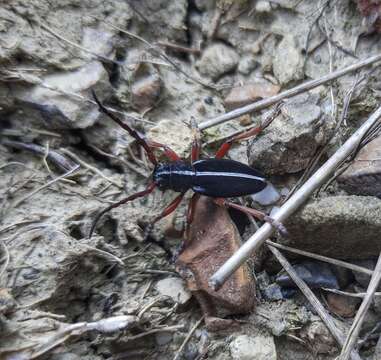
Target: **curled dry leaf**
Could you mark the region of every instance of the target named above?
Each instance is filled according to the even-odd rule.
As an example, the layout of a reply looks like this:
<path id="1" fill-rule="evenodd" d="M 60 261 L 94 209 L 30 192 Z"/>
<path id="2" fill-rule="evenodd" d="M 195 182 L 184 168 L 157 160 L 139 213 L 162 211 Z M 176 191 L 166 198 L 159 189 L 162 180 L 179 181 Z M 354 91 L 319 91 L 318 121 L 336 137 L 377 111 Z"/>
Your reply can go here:
<path id="1" fill-rule="evenodd" d="M 232 326 L 233 321 L 217 318 L 222 314 L 226 315 L 250 313 L 255 305 L 255 283 L 246 264 L 240 267 L 219 291 L 215 291 L 208 285 L 208 279 L 241 245 L 241 238 L 235 225 L 232 221 L 227 210 L 215 204 L 211 198 L 205 197 L 200 197 L 195 206 L 193 222 L 187 232 L 184 247 L 176 262 L 177 270 L 185 280 L 187 285 L 198 301 L 205 315 L 206 324 L 209 330 L 216 331 Z"/>

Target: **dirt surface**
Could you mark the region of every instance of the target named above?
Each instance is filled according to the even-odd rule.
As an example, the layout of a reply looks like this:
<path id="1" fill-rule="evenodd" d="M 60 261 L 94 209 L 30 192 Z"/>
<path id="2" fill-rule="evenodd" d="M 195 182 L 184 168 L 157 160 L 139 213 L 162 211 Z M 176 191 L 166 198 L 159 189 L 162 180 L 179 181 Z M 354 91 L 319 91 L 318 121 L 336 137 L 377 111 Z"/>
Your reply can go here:
<path id="1" fill-rule="evenodd" d="M 0 9 L 0 359 L 15 360 L 38 358 L 57 360 L 96 359 L 335 359 L 340 348 L 320 319 L 301 295 L 288 299 L 278 291 L 278 298 L 265 291 L 275 287 L 275 276 L 281 268 L 265 249 L 250 260 L 249 267 L 253 275 L 259 275 L 256 310 L 251 314 L 233 316 L 241 325 L 217 333 L 206 330 L 199 304 L 189 294 L 168 253 L 178 249 L 185 224 L 187 200 L 183 202 L 175 214 L 157 223 L 151 239 L 162 240 L 166 248 L 143 240 L 146 226 L 174 197 L 174 193 L 156 191 L 148 196 L 112 210 L 101 218 L 91 239 L 87 237 L 94 218 L 102 209 L 132 193 L 145 189 L 152 171 L 146 156 L 127 133 L 98 111 L 91 94 L 93 90 L 103 102 L 136 129 L 154 140 L 167 143 L 183 157 L 188 157 L 191 144 L 190 121 L 202 122 L 232 109 L 275 94 L 310 79 L 317 79 L 335 70 L 380 52 L 381 44 L 377 32 L 378 8 L 361 13 L 355 1 L 249 1 L 165 0 L 155 1 L 43 0 L 23 1 L 1 1 Z M 229 157 L 261 169 L 275 186 L 273 200 L 244 199 L 246 203 L 269 213 L 281 204 L 320 150 L 324 150 L 316 165 L 326 160 L 380 103 L 380 67 L 374 66 L 345 76 L 285 102 L 273 123 L 257 138 L 234 146 Z M 330 204 L 327 212 L 311 205 L 291 224 L 297 231 L 296 241 L 304 238 L 303 229 L 314 219 L 309 241 L 313 250 L 325 247 L 324 242 L 334 244 L 341 259 L 361 259 L 374 265 L 380 246 L 368 246 L 361 255 L 361 234 L 366 234 L 366 243 L 379 242 L 379 211 L 367 212 L 367 204 L 379 204 L 380 200 L 373 196 L 368 200 L 360 190 L 354 195 L 334 181 L 319 192 L 316 203 Z M 202 131 L 203 157 L 210 156 L 228 135 L 256 124 L 268 116 L 271 108 Z M 368 314 L 361 336 L 360 352 L 364 359 L 372 359 L 379 333 L 380 307 L 375 305 Z M 231 214 L 244 241 L 255 228 L 244 215 Z M 366 287 L 338 270 L 335 276 L 354 292 L 365 292 Z M 351 306 L 352 317 L 343 318 L 334 314 L 336 326 L 345 333 L 353 322 L 354 311 Z M 353 225 L 351 206 L 361 201 L 361 218 Z M 341 232 L 336 225 L 345 226 L 349 221 L 357 230 Z M 335 308 L 345 307 L 347 303 L 335 298 Z M 359 249 L 359 256 L 354 258 L 353 249 Z M 111 324 L 101 321 L 112 317 Z"/>

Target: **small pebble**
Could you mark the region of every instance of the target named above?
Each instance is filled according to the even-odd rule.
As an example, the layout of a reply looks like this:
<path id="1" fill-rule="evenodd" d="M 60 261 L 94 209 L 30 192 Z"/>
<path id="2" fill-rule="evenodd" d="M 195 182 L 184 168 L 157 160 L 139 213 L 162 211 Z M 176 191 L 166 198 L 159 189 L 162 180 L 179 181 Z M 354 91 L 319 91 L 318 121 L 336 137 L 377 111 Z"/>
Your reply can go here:
<path id="1" fill-rule="evenodd" d="M 272 9 L 271 6 L 270 2 L 262 0 L 260 0 L 256 2 L 255 7 L 255 11 L 258 13 L 270 13 Z"/>
<path id="2" fill-rule="evenodd" d="M 266 83 L 253 83 L 242 86 L 233 88 L 223 101 L 227 109 L 231 110 L 248 104 L 256 101 L 260 99 L 266 98 L 277 94 L 281 88 L 279 86 Z"/>
<path id="3" fill-rule="evenodd" d="M 230 344 L 230 350 L 231 356 L 233 360 L 276 360 L 277 356 L 276 349 L 274 341 L 273 336 L 264 334 L 259 334 L 254 336 L 242 335 L 236 337 Z"/>
<path id="4" fill-rule="evenodd" d="M 270 183 L 268 183 L 268 185 L 261 191 L 257 193 L 251 195 L 251 198 L 256 202 L 263 206 L 266 206 L 274 204 L 279 200 L 281 196 L 280 195 L 276 188 Z"/>
<path id="5" fill-rule="evenodd" d="M 337 289 L 339 288 L 338 281 L 331 268 L 328 264 L 316 261 L 310 261 L 308 260 L 292 266 L 300 278 L 306 282 L 311 288 L 318 288 L 323 287 Z M 276 277 L 276 283 L 285 288 L 295 288 L 296 286 L 292 279 L 286 273 L 282 273 Z"/>
<path id="6" fill-rule="evenodd" d="M 173 277 L 168 277 L 157 282 L 155 287 L 158 292 L 162 295 L 168 296 L 176 302 L 180 304 L 184 304 L 188 302 L 191 298 L 191 294 L 185 286 L 185 284 L 182 279 Z"/>
<path id="7" fill-rule="evenodd" d="M 236 51 L 232 48 L 224 44 L 217 43 L 212 45 L 205 49 L 200 59 L 197 63 L 196 66 L 200 74 L 211 78 L 216 80 L 223 75 L 233 70 L 237 67 L 239 61 L 239 57 Z"/>
<path id="8" fill-rule="evenodd" d="M 327 293 L 326 297 L 328 305 L 330 310 L 337 315 L 345 318 L 349 318 L 353 317 L 356 313 L 357 307 L 361 303 L 361 299 L 353 297 L 332 293 Z M 349 292 L 353 292 L 353 289 L 345 289 Z"/>

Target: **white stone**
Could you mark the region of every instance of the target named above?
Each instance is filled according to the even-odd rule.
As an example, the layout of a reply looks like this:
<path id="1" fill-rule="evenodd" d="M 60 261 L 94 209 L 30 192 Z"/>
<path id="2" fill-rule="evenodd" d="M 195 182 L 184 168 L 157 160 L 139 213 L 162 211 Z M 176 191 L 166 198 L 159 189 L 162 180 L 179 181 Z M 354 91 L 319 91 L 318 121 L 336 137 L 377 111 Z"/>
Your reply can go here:
<path id="1" fill-rule="evenodd" d="M 228 72 L 234 70 L 237 66 L 239 61 L 239 57 L 237 53 L 234 49 L 223 44 L 218 43 L 210 46 L 204 50 L 201 59 L 197 62 L 196 66 L 199 72 L 203 75 L 211 78 L 217 80 L 221 76 Z"/>
<path id="2" fill-rule="evenodd" d="M 257 13 L 268 13 L 272 10 L 270 2 L 262 0 L 260 0 L 256 2 L 255 9 Z"/>
<path id="3" fill-rule="evenodd" d="M 274 341 L 272 335 L 259 334 L 254 336 L 242 335 L 235 338 L 230 344 L 230 349 L 231 355 L 233 360 L 276 360 L 277 358 L 276 350 Z"/>
<path id="4" fill-rule="evenodd" d="M 168 277 L 157 282 L 156 286 L 156 290 L 162 295 L 167 296 L 171 298 L 176 302 L 180 304 L 184 304 L 190 300 L 191 294 L 185 286 L 185 284 L 182 279 L 173 277 Z"/>
<path id="5" fill-rule="evenodd" d="M 268 185 L 261 191 L 257 193 L 251 195 L 251 196 L 253 200 L 261 205 L 265 206 L 274 204 L 280 199 L 280 195 L 276 188 L 270 183 L 268 183 Z"/>
<path id="6" fill-rule="evenodd" d="M 275 76 L 278 80 L 281 85 L 286 84 L 292 81 L 298 80 L 302 79 L 304 75 L 303 68 L 304 61 L 301 52 L 298 48 L 296 43 L 294 37 L 290 36 L 285 36 L 279 45 L 276 51 L 273 62 L 273 72 Z"/>

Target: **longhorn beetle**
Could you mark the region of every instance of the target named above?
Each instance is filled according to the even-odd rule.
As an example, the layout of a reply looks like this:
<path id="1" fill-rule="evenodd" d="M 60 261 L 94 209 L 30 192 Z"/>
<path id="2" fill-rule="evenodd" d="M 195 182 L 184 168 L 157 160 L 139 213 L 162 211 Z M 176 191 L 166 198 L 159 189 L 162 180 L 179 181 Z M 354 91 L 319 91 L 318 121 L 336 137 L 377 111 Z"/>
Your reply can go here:
<path id="1" fill-rule="evenodd" d="M 200 194 L 214 198 L 215 203 L 221 206 L 234 208 L 259 219 L 270 223 L 282 233 L 287 232 L 282 224 L 277 222 L 263 212 L 228 201 L 226 198 L 243 196 L 259 192 L 267 186 L 266 180 L 261 173 L 247 165 L 240 162 L 228 159 L 222 159 L 228 152 L 233 142 L 251 137 L 258 134 L 264 127 L 259 126 L 237 135 L 231 138 L 221 145 L 214 158 L 204 159 L 199 159 L 201 147 L 200 132 L 193 120 L 192 125 L 192 133 L 193 137 L 190 162 L 183 160 L 171 149 L 166 145 L 149 140 L 125 123 L 101 104 L 94 91 L 93 96 L 100 110 L 121 127 L 127 131 L 136 141 L 138 145 L 143 147 L 154 168 L 151 181 L 145 190 L 133 194 L 106 208 L 99 213 L 94 220 L 90 230 L 89 237 L 91 236 L 99 219 L 107 212 L 121 205 L 147 195 L 157 188 L 164 191 L 169 189 L 180 193 L 151 223 L 147 228 L 145 236 L 147 238 L 155 223 L 173 212 L 180 203 L 187 191 L 191 189 L 194 193 L 189 204 L 187 218 L 187 223 L 191 224 L 195 204 Z M 170 162 L 159 163 L 152 149 L 161 149 Z"/>

